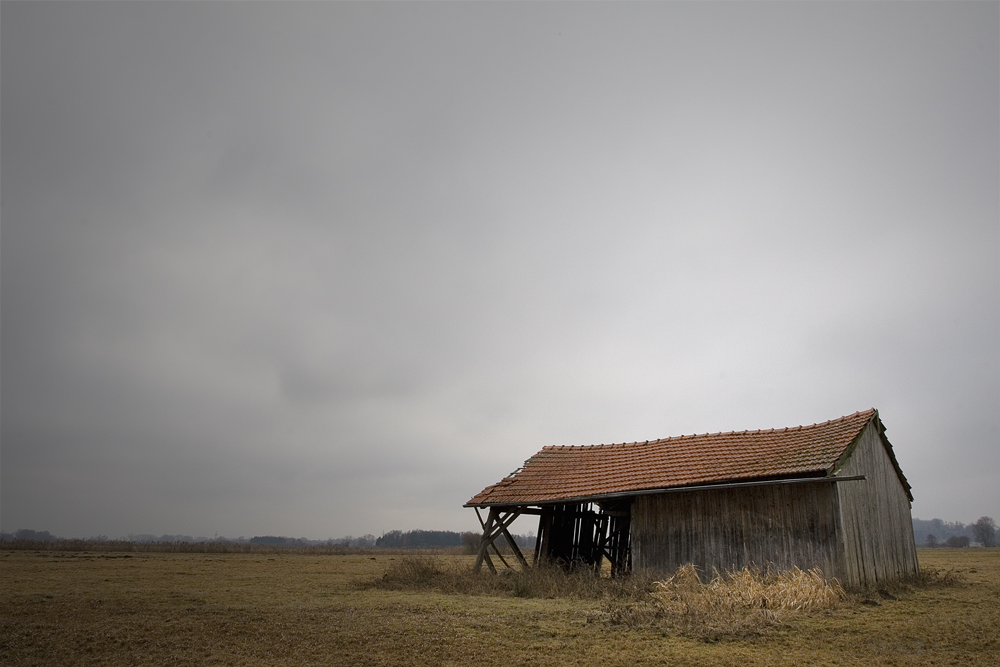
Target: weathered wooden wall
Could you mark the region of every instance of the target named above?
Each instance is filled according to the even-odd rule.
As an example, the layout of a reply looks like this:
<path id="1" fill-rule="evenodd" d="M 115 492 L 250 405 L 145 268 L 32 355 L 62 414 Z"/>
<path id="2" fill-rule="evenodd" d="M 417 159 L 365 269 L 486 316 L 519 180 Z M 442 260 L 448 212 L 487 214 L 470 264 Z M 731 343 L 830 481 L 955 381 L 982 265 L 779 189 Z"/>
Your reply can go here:
<path id="1" fill-rule="evenodd" d="M 909 499 L 880 436 L 876 420 L 864 428 L 837 476 L 844 477 L 864 475 L 864 480 L 833 483 L 823 482 L 668 493 L 636 496 L 632 508 L 632 555 L 634 568 L 670 571 L 691 562 L 705 574 L 741 568 L 748 565 L 785 569 L 794 566 L 804 569 L 818 567 L 851 588 L 873 586 L 919 571 L 913 535 Z"/>
<path id="2" fill-rule="evenodd" d="M 913 535 L 910 503 L 903 486 L 884 446 L 875 419 L 861 432 L 856 447 L 837 474 L 841 476 L 866 475 L 865 481 L 840 483 L 836 485 L 836 492 L 839 497 L 840 525 L 842 540 L 841 579 L 844 584 L 854 587 L 870 586 L 914 573 L 919 571 Z"/>
<path id="3" fill-rule="evenodd" d="M 837 513 L 835 509 L 834 484 L 829 482 L 761 486 L 637 496 L 632 507 L 632 554 L 634 567 L 668 572 L 690 562 L 710 577 L 713 569 L 725 571 L 753 565 L 763 568 L 772 565 L 779 569 L 820 567 L 827 576 L 839 576 L 838 565 Z"/>

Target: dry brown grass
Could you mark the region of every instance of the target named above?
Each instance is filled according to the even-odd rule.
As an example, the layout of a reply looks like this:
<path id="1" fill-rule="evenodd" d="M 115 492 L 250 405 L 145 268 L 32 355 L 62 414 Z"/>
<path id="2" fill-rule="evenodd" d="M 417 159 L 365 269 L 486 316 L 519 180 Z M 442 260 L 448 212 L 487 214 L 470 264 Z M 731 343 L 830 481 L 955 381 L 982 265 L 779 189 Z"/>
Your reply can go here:
<path id="1" fill-rule="evenodd" d="M 479 595 L 545 599 L 564 598 L 592 600 L 609 599 L 642 600 L 652 589 L 652 577 L 637 576 L 619 579 L 599 578 L 584 569 L 568 572 L 556 567 L 537 567 L 524 570 L 503 570 L 496 575 L 484 570 L 475 574 L 468 563 L 431 556 L 408 556 L 392 562 L 380 577 L 358 582 L 359 589 L 430 591 L 452 594 Z"/>
<path id="2" fill-rule="evenodd" d="M 592 666 L 697 665 L 736 667 L 788 665 L 1000 665 L 1000 549 L 937 549 L 918 552 L 923 565 L 940 573 L 927 583 L 886 597 L 874 592 L 870 604 L 849 604 L 799 613 L 761 633 L 703 638 L 687 636 L 654 617 L 659 603 L 607 597 L 516 597 L 510 589 L 500 594 L 445 593 L 433 587 L 407 590 L 359 586 L 356 582 L 380 579 L 403 557 L 375 555 L 121 553 L 0 552 L 0 665 L 130 665 L 134 666 L 187 665 L 459 665 Z M 471 568 L 471 556 L 437 556 L 441 568 Z M 619 624 L 607 614 L 608 605 L 619 605 Z M 950 585 L 948 574 L 965 579 L 963 585 Z"/>
<path id="3" fill-rule="evenodd" d="M 657 604 L 651 611 L 646 609 L 646 618 L 639 612 L 618 622 L 648 624 L 650 615 L 662 626 L 688 636 L 714 640 L 726 637 L 758 635 L 768 628 L 786 624 L 792 615 L 836 607 L 848 602 L 848 597 L 837 580 L 827 581 L 818 569 L 803 571 L 797 568 L 784 572 L 766 572 L 750 567 L 723 575 L 718 573 L 707 583 L 702 582 L 693 565 L 680 567 L 670 578 L 655 583 L 652 595 Z M 613 609 L 612 618 L 616 612 L 621 617 L 622 611 Z"/>
<path id="4" fill-rule="evenodd" d="M 359 589 L 433 592 L 447 594 L 553 599 L 560 598 L 600 601 L 600 607 L 587 612 L 587 621 L 635 629 L 645 628 L 708 641 L 761 635 L 776 628 L 786 627 L 798 615 L 843 607 L 879 604 L 878 600 L 898 598 L 920 588 L 961 586 L 964 579 L 960 573 L 927 567 L 910 580 L 897 582 L 877 590 L 848 594 L 837 580 L 826 580 L 819 569 L 773 572 L 750 568 L 724 574 L 717 573 L 704 583 L 693 565 L 682 566 L 670 577 L 656 582 L 652 576 L 635 575 L 622 579 L 596 578 L 587 570 L 569 572 L 553 567 L 501 571 L 499 576 L 485 571 L 475 574 L 466 564 L 430 556 L 409 556 L 392 562 L 381 577 L 356 582 Z"/>

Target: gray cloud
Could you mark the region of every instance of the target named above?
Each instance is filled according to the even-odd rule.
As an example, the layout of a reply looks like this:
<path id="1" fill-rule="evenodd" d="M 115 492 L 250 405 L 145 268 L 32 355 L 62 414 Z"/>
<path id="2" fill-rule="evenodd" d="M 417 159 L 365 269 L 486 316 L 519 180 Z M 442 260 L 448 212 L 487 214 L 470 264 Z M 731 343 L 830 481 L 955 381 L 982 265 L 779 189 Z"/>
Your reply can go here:
<path id="1" fill-rule="evenodd" d="M 1000 131 L 995 4 L 663 5 L 4 3 L 2 29 L 2 524 L 74 535 L 150 532 L 334 536 L 415 527 L 465 529 L 477 524 L 461 503 L 546 444 L 623 441 L 686 433 L 811 423 L 878 406 L 915 492 L 914 515 L 967 521 L 998 514 L 1000 363 Z"/>

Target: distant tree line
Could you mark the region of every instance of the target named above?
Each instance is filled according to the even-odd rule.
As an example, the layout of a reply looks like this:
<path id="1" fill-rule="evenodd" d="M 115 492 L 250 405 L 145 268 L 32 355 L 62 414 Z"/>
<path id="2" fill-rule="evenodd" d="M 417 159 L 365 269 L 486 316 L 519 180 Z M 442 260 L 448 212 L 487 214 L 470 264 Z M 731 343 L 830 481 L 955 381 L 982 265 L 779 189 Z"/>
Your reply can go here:
<path id="1" fill-rule="evenodd" d="M 376 541 L 374 535 L 369 534 L 359 537 L 348 536 L 343 538 L 323 540 L 310 540 L 306 538 L 295 538 L 280 536 L 255 536 L 246 542 L 251 545 L 296 546 L 329 546 L 352 547 L 374 547 Z"/>
<path id="2" fill-rule="evenodd" d="M 945 547 L 954 548 L 962 548 L 969 547 L 971 542 L 970 538 L 965 535 L 954 535 L 950 536 L 943 542 L 939 542 L 934 534 L 928 534 L 923 545 L 929 548 Z"/>
<path id="3" fill-rule="evenodd" d="M 52 535 L 47 531 L 37 531 L 26 529 L 21 529 L 16 531 L 12 534 L 8 533 L 0 533 L 0 539 L 7 541 L 15 539 L 22 540 L 32 540 L 46 542 L 56 541 L 62 539 Z"/>
<path id="4" fill-rule="evenodd" d="M 70 540 L 52 535 L 49 531 L 22 529 L 12 533 L 0 532 L 0 542 L 23 541 L 53 543 L 57 542 L 110 543 L 145 545 L 165 545 L 202 544 L 283 547 L 389 548 L 396 549 L 434 549 L 462 547 L 469 553 L 474 553 L 479 545 L 481 534 L 477 532 L 429 531 L 422 530 L 404 531 L 396 530 L 388 532 L 377 538 L 372 533 L 357 537 L 349 536 L 319 540 L 272 535 L 233 538 L 219 537 L 210 538 L 176 534 L 153 535 L 149 534 L 131 534 L 121 539 L 111 539 L 103 535 L 80 540 L 76 539 Z M 515 535 L 514 540 L 520 547 L 529 548 L 534 545 L 534 535 Z"/>
<path id="5" fill-rule="evenodd" d="M 376 536 L 369 534 L 358 537 L 348 536 L 340 538 L 331 538 L 324 540 L 314 540 L 271 535 L 248 538 L 241 536 L 236 538 L 218 537 L 193 537 L 189 535 L 173 534 L 154 535 L 150 534 L 130 534 L 126 537 L 115 539 L 100 535 L 84 539 L 69 539 L 56 536 L 47 531 L 38 531 L 27 529 L 20 529 L 12 533 L 0 531 L 0 542 L 22 541 L 45 542 L 72 542 L 158 544 L 197 544 L 208 543 L 224 545 L 259 545 L 301 547 L 346 547 L 371 548 L 375 546 Z"/>
<path id="6" fill-rule="evenodd" d="M 328 541 L 329 545 L 334 546 L 369 548 L 374 547 L 376 543 L 376 537 L 370 533 L 359 537 L 347 536 L 342 538 L 334 539 Z"/>
<path id="7" fill-rule="evenodd" d="M 375 547 L 386 548 L 437 548 L 456 547 L 462 545 L 462 535 L 456 532 L 448 531 L 430 531 L 420 530 L 406 531 L 394 530 L 385 533 L 376 540 Z"/>
<path id="8" fill-rule="evenodd" d="M 407 549 L 464 547 L 466 551 L 473 552 L 477 549 L 481 538 L 481 533 L 471 532 L 460 533 L 449 531 L 426 531 L 422 530 L 406 531 L 394 530 L 384 534 L 375 541 L 375 546 L 383 548 L 398 548 Z M 534 535 L 516 535 L 511 535 L 520 548 L 530 548 L 534 546 L 535 539 Z"/>
<path id="9" fill-rule="evenodd" d="M 927 520 L 913 519 L 914 534 L 915 542 L 919 545 L 932 548 L 939 547 L 964 548 L 975 544 L 979 546 L 990 547 L 996 546 L 997 542 L 996 535 L 997 529 L 995 521 L 991 517 L 983 516 L 973 523 L 965 525 L 960 522 L 945 522 L 939 519 Z"/>

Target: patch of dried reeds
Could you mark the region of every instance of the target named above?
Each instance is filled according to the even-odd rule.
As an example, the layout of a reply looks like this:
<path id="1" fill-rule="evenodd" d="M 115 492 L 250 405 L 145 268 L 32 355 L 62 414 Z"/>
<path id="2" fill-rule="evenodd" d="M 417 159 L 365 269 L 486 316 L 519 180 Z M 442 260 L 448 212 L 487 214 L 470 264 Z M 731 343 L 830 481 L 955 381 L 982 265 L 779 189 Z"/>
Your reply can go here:
<path id="1" fill-rule="evenodd" d="M 749 567 L 722 575 L 717 573 L 710 582 L 703 584 L 694 566 L 689 564 L 679 568 L 675 574 L 664 581 L 656 582 L 654 596 L 666 609 L 674 611 L 692 609 L 706 610 L 729 609 L 759 609 L 803 611 L 830 607 L 846 599 L 846 593 L 837 580 L 826 580 L 818 568 L 805 571 L 796 568 L 776 573 Z"/>
<path id="2" fill-rule="evenodd" d="M 669 578 L 655 583 L 652 595 L 655 605 L 625 609 L 618 605 L 606 605 L 604 613 L 608 623 L 633 626 L 654 624 L 670 628 L 681 634 L 706 639 L 757 634 L 770 627 L 784 624 L 792 614 L 833 607 L 847 600 L 848 596 L 837 580 L 826 580 L 819 569 L 804 571 L 797 568 L 782 572 L 763 571 L 749 567 L 723 575 L 718 573 L 707 583 L 702 582 L 695 567 L 689 564 L 680 568 Z"/>

